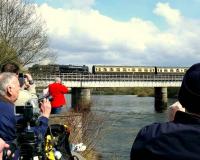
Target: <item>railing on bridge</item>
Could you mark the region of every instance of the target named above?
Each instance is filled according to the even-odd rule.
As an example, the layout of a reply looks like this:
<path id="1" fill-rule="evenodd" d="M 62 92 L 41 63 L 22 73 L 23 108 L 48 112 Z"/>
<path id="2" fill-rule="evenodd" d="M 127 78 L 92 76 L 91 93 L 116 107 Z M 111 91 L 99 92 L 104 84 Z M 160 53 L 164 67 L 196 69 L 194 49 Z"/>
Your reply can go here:
<path id="1" fill-rule="evenodd" d="M 111 75 L 105 74 L 85 74 L 87 75 L 81 74 L 63 74 L 55 75 L 57 74 L 51 75 L 45 75 L 37 74 L 39 75 L 34 74 L 33 76 L 35 80 L 42 81 L 54 81 L 55 79 L 55 77 L 59 77 L 64 81 L 159 81 L 164 82 L 168 81 L 168 82 L 172 81 L 174 82 L 178 81 L 182 81 L 183 75 L 177 74 L 139 74 L 131 74 L 133 75 L 125 74 L 120 74 L 122 75 L 116 74 L 109 74 Z"/>
<path id="2" fill-rule="evenodd" d="M 36 79 L 36 86 L 41 87 L 47 87 L 49 83 L 53 82 L 54 81 L 56 77 L 60 77 L 65 85 L 71 88 L 72 88 L 72 97 L 77 97 L 79 97 L 80 101 L 79 100 L 75 100 L 73 101 L 75 98 L 71 98 L 73 103 L 72 106 L 76 106 L 83 103 L 91 104 L 89 98 L 90 100 L 90 88 L 105 87 L 154 87 L 155 89 L 155 110 L 159 111 L 166 107 L 167 105 L 167 87 L 180 87 L 182 79 L 183 79 L 183 75 L 179 74 L 176 75 L 174 74 L 131 74 L 133 75 L 127 74 L 120 75 L 118 74 L 109 74 L 111 75 L 105 74 L 62 74 L 58 75 L 33 75 L 34 79 L 35 81 Z M 84 99 L 83 101 L 83 97 L 85 97 Z"/>

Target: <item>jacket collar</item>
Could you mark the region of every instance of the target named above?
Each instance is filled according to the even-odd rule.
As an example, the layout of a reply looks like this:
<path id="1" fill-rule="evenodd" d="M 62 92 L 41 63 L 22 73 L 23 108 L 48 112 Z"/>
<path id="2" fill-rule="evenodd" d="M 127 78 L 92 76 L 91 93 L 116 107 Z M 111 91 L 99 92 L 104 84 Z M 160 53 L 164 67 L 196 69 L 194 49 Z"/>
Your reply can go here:
<path id="1" fill-rule="evenodd" d="M 177 123 L 192 124 L 200 124 L 200 116 L 199 116 L 192 114 L 184 112 L 178 111 L 177 111 L 175 115 L 174 122 Z"/>
<path id="2" fill-rule="evenodd" d="M 12 102 L 1 95 L 0 96 L 0 101 L 12 104 L 13 106 L 13 103 Z"/>

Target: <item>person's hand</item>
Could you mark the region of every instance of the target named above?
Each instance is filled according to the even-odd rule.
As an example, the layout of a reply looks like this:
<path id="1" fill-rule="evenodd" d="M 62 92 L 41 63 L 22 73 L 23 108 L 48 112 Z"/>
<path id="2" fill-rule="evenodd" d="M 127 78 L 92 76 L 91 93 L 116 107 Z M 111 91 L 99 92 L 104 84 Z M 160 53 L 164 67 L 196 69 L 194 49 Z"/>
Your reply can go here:
<path id="1" fill-rule="evenodd" d="M 25 74 L 24 75 L 24 88 L 28 89 L 31 85 L 33 85 L 34 82 L 31 75 L 27 73 Z"/>
<path id="2" fill-rule="evenodd" d="M 2 152 L 4 148 L 9 148 L 9 146 L 1 137 L 0 140 L 0 152 Z"/>
<path id="3" fill-rule="evenodd" d="M 9 145 L 1 138 L 0 139 L 0 160 L 4 159 L 3 158 L 3 149 L 5 148 L 9 149 Z M 8 150 L 7 155 L 10 155 L 11 153 L 12 152 Z"/>
<path id="4" fill-rule="evenodd" d="M 47 118 L 49 118 L 51 111 L 51 104 L 49 100 L 45 98 L 44 98 L 42 102 L 41 101 L 40 109 L 42 114 L 41 115 Z"/>
<path id="5" fill-rule="evenodd" d="M 178 102 L 177 102 L 173 104 L 169 107 L 168 111 L 168 115 L 169 121 L 173 121 L 175 117 L 176 112 L 179 111 L 185 112 L 185 108 L 183 108 L 181 104 Z"/>
<path id="6" fill-rule="evenodd" d="M 33 80 L 31 74 L 27 73 L 23 75 L 27 78 L 28 81 L 32 81 Z"/>

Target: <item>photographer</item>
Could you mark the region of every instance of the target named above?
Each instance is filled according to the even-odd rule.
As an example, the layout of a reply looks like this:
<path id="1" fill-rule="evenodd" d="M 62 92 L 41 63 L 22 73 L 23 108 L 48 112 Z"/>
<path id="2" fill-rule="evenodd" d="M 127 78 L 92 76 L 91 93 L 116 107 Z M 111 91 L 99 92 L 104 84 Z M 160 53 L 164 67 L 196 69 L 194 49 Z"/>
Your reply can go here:
<path id="1" fill-rule="evenodd" d="M 15 73 L 19 79 L 20 85 L 21 90 L 20 88 L 18 99 L 15 103 L 16 106 L 20 106 L 24 105 L 29 101 L 32 99 L 37 99 L 36 91 L 34 82 L 31 75 L 27 73 L 25 74 L 20 73 L 20 69 L 18 65 L 14 63 L 7 63 L 3 65 L 1 69 L 1 72 L 8 72 Z"/>
<path id="2" fill-rule="evenodd" d="M 15 117 L 14 108 L 14 104 L 18 97 L 20 86 L 17 76 L 13 73 L 5 72 L 0 74 L 0 136 L 5 142 L 9 144 L 13 143 L 16 138 L 17 138 L 16 133 L 16 126 L 17 120 Z M 48 120 L 51 110 L 51 106 L 49 100 L 45 99 L 41 102 L 41 117 L 39 118 L 40 124 L 39 126 L 35 127 L 33 127 L 34 132 L 37 134 L 41 133 L 44 136 L 46 132 L 48 125 Z M 16 151 L 14 160 L 15 158 L 16 160 L 19 156 L 19 155 Z"/>

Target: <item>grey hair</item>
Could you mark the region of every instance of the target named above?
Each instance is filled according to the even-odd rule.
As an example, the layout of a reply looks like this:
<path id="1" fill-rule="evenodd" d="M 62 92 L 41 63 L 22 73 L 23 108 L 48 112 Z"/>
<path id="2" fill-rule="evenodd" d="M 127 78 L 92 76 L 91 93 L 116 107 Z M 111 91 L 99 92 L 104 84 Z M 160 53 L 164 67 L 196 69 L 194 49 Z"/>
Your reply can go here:
<path id="1" fill-rule="evenodd" d="M 55 82 L 61 82 L 61 78 L 60 77 L 56 77 L 55 80 Z"/>
<path id="2" fill-rule="evenodd" d="M 17 76 L 16 75 L 15 73 L 7 72 L 2 72 L 4 73 L 0 73 L 0 95 L 5 96 L 6 94 L 6 90 L 7 86 L 13 83 L 13 78 Z"/>

